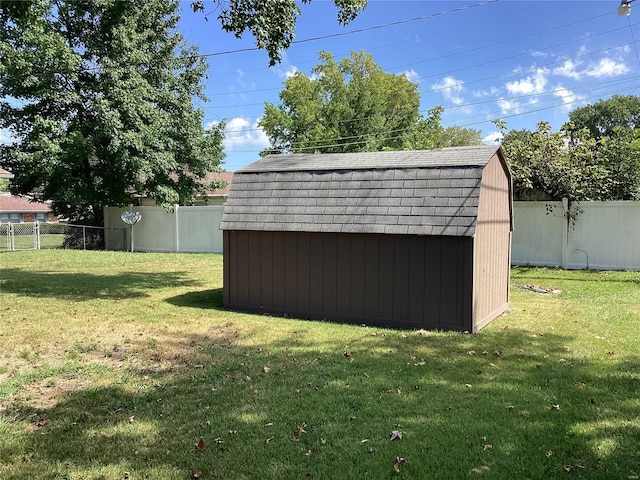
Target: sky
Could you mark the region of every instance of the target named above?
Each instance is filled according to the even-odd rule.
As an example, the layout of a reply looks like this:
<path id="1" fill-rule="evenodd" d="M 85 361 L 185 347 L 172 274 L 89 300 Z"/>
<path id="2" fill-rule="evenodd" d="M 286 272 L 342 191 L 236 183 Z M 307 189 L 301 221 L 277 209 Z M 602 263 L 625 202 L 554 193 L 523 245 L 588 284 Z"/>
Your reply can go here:
<path id="1" fill-rule="evenodd" d="M 187 41 L 197 46 L 209 63 L 205 92 L 210 101 L 199 105 L 205 110 L 205 125 L 227 121 L 224 170 L 234 171 L 259 159 L 259 152 L 268 145 L 268 139 L 258 126 L 266 102 L 277 104 L 286 78 L 298 70 L 311 77 L 311 69 L 319 64 L 318 53 L 327 50 L 338 61 L 356 51 L 367 51 L 386 73 L 404 74 L 417 85 L 421 98 L 421 113 L 426 116 L 428 110 L 438 105 L 444 107 L 442 125 L 479 129 L 486 144 L 494 143 L 499 136 L 493 120 L 504 119 L 508 129 L 535 129 L 538 121 L 548 121 L 556 131 L 566 122 L 572 109 L 615 95 L 640 94 L 640 1 L 629 16 L 617 16 L 618 0 L 597 0 L 537 1 L 503 0 L 440 1 L 432 0 L 370 0 L 365 10 L 346 27 L 338 24 L 335 6 L 328 0 L 315 0 L 304 6 L 296 27 L 295 42 L 284 54 L 280 64 L 270 68 L 266 52 L 254 49 L 254 40 L 248 32 L 240 39 L 221 30 L 212 1 L 206 20 L 204 14 L 190 12 L 190 1 L 180 2 L 183 15 L 178 28 Z"/>

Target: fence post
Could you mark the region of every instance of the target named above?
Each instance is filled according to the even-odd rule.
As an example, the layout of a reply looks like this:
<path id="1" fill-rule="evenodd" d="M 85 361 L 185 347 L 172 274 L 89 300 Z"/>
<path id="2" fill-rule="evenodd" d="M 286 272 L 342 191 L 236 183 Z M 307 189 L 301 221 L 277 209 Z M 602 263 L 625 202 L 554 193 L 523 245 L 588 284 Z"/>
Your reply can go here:
<path id="1" fill-rule="evenodd" d="M 8 250 L 11 251 L 15 251 L 15 245 L 14 230 L 13 223 L 9 222 L 8 227 L 9 225 L 8 232 Z"/>
<path id="2" fill-rule="evenodd" d="M 179 214 L 178 209 L 179 211 L 179 205 L 175 204 L 174 207 L 174 217 L 175 239 L 175 251 L 177 254 L 180 250 L 179 249 Z"/>
<path id="3" fill-rule="evenodd" d="M 569 210 L 569 202 L 567 198 L 562 198 L 562 211 L 564 220 L 563 225 L 563 231 L 561 247 L 561 265 L 564 270 L 568 267 L 569 254 L 568 256 L 569 240 L 570 231 Z"/>
<path id="4" fill-rule="evenodd" d="M 82 228 L 83 234 L 83 250 L 86 250 L 86 228 L 83 224 Z"/>
<path id="5" fill-rule="evenodd" d="M 41 249 L 40 248 L 40 226 L 39 222 L 35 222 L 34 225 L 34 248 L 37 250 Z"/>

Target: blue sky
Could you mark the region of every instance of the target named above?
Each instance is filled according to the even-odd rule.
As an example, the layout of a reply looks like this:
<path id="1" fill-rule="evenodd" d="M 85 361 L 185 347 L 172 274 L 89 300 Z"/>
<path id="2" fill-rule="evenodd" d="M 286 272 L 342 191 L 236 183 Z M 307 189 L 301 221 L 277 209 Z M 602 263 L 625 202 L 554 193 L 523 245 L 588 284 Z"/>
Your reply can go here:
<path id="1" fill-rule="evenodd" d="M 366 50 L 386 72 L 405 75 L 419 86 L 422 113 L 437 105 L 444 106 L 443 126 L 457 125 L 479 129 L 487 143 L 495 141 L 496 129 L 491 120 L 502 117 L 510 129 L 534 129 L 538 121 L 546 120 L 557 130 L 565 122 L 571 109 L 615 95 L 640 94 L 640 1 L 630 16 L 617 16 L 618 1 L 522 1 L 518 0 L 460 1 L 397 1 L 371 0 L 362 14 L 346 28 L 337 24 L 334 4 L 327 0 L 314 0 L 304 7 L 296 29 L 296 42 L 285 54 L 281 64 L 269 68 L 266 52 L 253 50 L 240 51 L 254 47 L 253 38 L 247 33 L 241 40 L 221 30 L 214 11 L 209 12 L 209 20 L 189 11 L 189 1 L 181 2 L 183 17 L 180 24 L 181 33 L 207 57 L 210 65 L 205 90 L 211 101 L 203 105 L 206 124 L 227 120 L 225 170 L 234 171 L 258 159 L 258 152 L 267 145 L 267 139 L 257 126 L 266 102 L 277 103 L 285 78 L 298 70 L 310 76 L 313 67 L 319 63 L 318 51 L 331 52 L 338 61 L 354 51 Z"/>

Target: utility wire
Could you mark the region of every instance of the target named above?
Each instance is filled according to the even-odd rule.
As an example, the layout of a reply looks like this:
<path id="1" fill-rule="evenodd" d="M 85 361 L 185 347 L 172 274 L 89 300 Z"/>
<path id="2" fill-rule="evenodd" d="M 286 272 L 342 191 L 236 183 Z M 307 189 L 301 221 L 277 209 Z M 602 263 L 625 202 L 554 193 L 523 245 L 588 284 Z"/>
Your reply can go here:
<path id="1" fill-rule="evenodd" d="M 350 35 L 409 23 L 417 21 L 449 14 L 483 6 L 501 1 L 502 0 L 488 0 L 483 2 L 447 10 L 435 13 L 389 23 L 356 29 L 346 32 L 342 32 L 298 40 L 293 40 L 290 44 L 299 44 L 317 41 L 326 39 L 346 36 Z M 232 54 L 243 52 L 262 50 L 258 47 L 251 47 L 246 48 L 201 54 L 204 57 L 209 57 Z"/>
<path id="2" fill-rule="evenodd" d="M 324 149 L 364 144 L 375 137 L 391 134 L 396 135 L 383 137 L 385 141 L 402 139 L 402 133 L 407 132 L 411 128 L 404 128 L 385 132 L 375 132 L 367 134 L 323 139 L 315 141 L 297 142 L 290 147 L 297 151 L 314 151 L 320 149 Z M 551 105 L 539 108 L 531 109 L 524 112 L 504 113 L 510 111 L 519 110 L 521 106 L 512 107 L 500 112 L 492 112 L 484 115 L 485 119 L 460 125 L 455 125 L 461 128 L 468 128 L 486 122 L 487 118 L 512 118 L 531 114 L 547 110 L 575 104 L 594 99 L 602 95 L 600 94 L 573 100 L 569 102 L 555 103 Z M 627 79 L 626 83 L 630 82 L 634 82 L 632 86 L 608 91 L 606 95 L 611 95 L 625 92 L 636 88 L 636 82 L 640 77 L 635 77 L 632 79 Z M 236 153 L 251 153 L 252 151 L 235 150 Z M 603 90 L 605 88 L 592 90 L 592 92 Z M 329 142 L 320 144 L 317 142 Z M 354 140 L 359 138 L 363 140 Z"/>

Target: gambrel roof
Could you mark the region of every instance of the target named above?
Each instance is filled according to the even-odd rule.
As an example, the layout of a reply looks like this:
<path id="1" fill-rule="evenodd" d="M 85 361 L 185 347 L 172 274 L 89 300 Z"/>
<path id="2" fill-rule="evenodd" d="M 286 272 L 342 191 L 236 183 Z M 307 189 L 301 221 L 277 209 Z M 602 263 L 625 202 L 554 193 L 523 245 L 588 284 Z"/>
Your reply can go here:
<path id="1" fill-rule="evenodd" d="M 269 155 L 235 173 L 221 223 L 222 230 L 285 231 L 474 236 L 483 168 L 499 150 L 499 146 L 476 146 L 414 151 L 375 152 L 336 154 Z"/>

